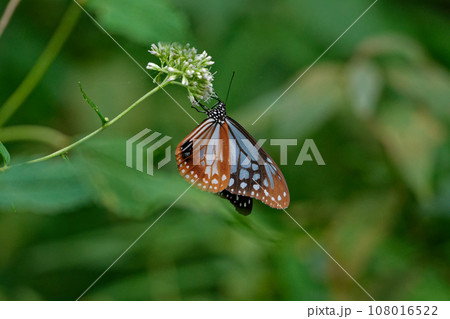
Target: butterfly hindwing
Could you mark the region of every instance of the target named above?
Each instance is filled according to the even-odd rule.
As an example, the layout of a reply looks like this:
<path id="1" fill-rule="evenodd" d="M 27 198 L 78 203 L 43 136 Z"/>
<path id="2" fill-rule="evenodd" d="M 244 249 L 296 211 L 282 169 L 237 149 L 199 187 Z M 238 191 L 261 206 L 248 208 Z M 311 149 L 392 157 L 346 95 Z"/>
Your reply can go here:
<path id="1" fill-rule="evenodd" d="M 228 124 L 230 143 L 230 176 L 229 183 L 226 190 L 234 194 L 252 197 L 257 199 L 274 208 L 286 208 L 289 204 L 290 199 L 287 185 L 283 175 L 276 164 L 263 148 L 258 145 L 256 141 L 242 126 L 232 119 L 227 116 L 226 123 Z"/>
<path id="2" fill-rule="evenodd" d="M 178 145 L 175 151 L 179 173 L 190 183 L 203 190 L 215 193 L 222 191 L 228 184 L 230 171 L 229 158 L 228 127 L 226 123 L 220 124 L 209 118 L 204 121 L 182 141 Z"/>

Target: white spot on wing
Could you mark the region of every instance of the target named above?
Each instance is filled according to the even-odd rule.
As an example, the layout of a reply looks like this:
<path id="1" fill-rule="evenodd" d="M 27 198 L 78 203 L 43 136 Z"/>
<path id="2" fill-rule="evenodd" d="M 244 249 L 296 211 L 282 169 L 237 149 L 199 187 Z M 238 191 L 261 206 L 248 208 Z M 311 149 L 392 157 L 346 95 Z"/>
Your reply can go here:
<path id="1" fill-rule="evenodd" d="M 249 177 L 249 172 L 247 170 L 243 169 L 240 170 L 239 178 L 240 180 L 244 179 L 248 179 Z"/>
<path id="2" fill-rule="evenodd" d="M 250 163 L 251 163 L 249 158 L 248 157 L 244 157 L 246 158 L 241 162 L 241 166 L 245 168 L 249 168 L 250 167 Z"/>

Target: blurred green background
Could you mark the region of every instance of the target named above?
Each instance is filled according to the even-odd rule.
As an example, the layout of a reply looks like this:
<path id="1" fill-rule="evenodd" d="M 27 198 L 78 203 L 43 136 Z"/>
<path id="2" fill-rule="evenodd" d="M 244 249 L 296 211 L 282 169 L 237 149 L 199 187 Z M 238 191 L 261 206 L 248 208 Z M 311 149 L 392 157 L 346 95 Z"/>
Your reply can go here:
<path id="1" fill-rule="evenodd" d="M 216 92 L 224 98 L 232 71 L 237 71 L 228 103 L 228 114 L 246 127 L 255 138 L 298 139 L 298 145 L 289 147 L 288 165 L 281 167 L 291 191 L 291 204 L 287 210 L 376 300 L 448 300 L 450 293 L 450 144 L 449 11 L 444 1 L 379 1 L 253 127 L 252 123 L 372 2 L 353 0 L 334 1 L 318 0 L 249 1 L 88 0 L 84 6 L 144 68 L 149 61 L 156 62 L 147 51 L 157 41 L 189 43 L 213 56 Z M 159 91 L 114 125 L 68 154 L 69 161 L 58 158 L 37 164 L 14 167 L 0 174 L 0 300 L 75 300 L 188 186 L 178 174 L 174 160 L 151 176 L 125 166 L 125 141 L 145 127 L 172 137 L 172 150 L 196 125 L 165 93 Z M 227 201 L 192 188 L 83 296 L 84 300 L 368 300 L 368 296 L 283 212 L 257 202 L 250 217 L 239 216 Z M 12 165 L 53 152 L 99 127 L 101 122 L 82 97 L 77 84 L 80 80 L 86 92 L 110 119 L 155 86 L 149 77 L 70 0 L 21 1 L 0 39 L 0 140 L 11 153 Z M 327 166 L 318 166 L 314 161 L 294 166 L 304 139 L 313 138 Z M 185 89 L 168 86 L 169 93 L 199 122 L 203 117 L 190 108 Z M 15 91 L 16 112 L 6 118 L 4 104 Z M 279 162 L 279 146 L 263 146 Z M 0 0 L 1 13 L 9 1 Z"/>

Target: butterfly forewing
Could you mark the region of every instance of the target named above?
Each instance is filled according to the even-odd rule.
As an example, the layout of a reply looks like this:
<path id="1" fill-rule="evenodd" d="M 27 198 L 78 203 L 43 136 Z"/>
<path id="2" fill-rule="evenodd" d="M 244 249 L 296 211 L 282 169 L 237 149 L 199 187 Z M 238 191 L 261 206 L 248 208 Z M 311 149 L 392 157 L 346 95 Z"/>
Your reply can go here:
<path id="1" fill-rule="evenodd" d="M 226 122 L 228 126 L 230 142 L 230 178 L 226 190 L 232 193 L 255 198 L 274 208 L 286 208 L 289 204 L 290 199 L 287 185 L 283 175 L 280 170 L 270 156 L 259 146 L 255 140 L 244 128 L 231 118 L 227 117 Z"/>
<path id="2" fill-rule="evenodd" d="M 175 152 L 177 160 L 178 169 L 183 178 L 203 190 L 215 193 L 222 191 L 227 187 L 230 174 L 228 132 L 228 127 L 226 123 L 221 125 L 212 119 L 206 119 L 178 145 Z"/>

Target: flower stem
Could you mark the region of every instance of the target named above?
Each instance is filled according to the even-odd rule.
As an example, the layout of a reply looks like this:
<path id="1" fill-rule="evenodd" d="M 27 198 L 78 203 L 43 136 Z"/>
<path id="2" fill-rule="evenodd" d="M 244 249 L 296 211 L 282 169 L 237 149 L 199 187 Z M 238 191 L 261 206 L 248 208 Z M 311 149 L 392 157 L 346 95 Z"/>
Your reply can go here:
<path id="1" fill-rule="evenodd" d="M 49 127 L 44 126 L 32 125 L 15 125 L 7 127 L 0 128 L 0 139 L 3 143 L 8 142 L 21 140 L 42 142 L 52 146 L 56 149 L 67 145 L 70 140 L 68 136 L 64 134 L 59 131 Z"/>
<path id="2" fill-rule="evenodd" d="M 76 146 L 84 142 L 107 128 L 116 122 L 129 112 L 136 106 L 148 97 L 156 92 L 171 82 L 167 81 L 160 84 L 140 98 L 119 114 L 114 118 L 104 124 L 104 125 L 87 135 L 73 143 L 55 152 L 45 156 L 27 162 L 24 164 L 30 164 L 44 161 L 64 154 Z"/>
<path id="3" fill-rule="evenodd" d="M 19 86 L 0 108 L 0 127 L 12 116 L 37 85 L 60 51 L 63 45 L 72 31 L 79 17 L 81 11 L 76 4 L 72 3 L 65 13 L 58 27 L 49 42 L 47 46 L 33 67 Z"/>

